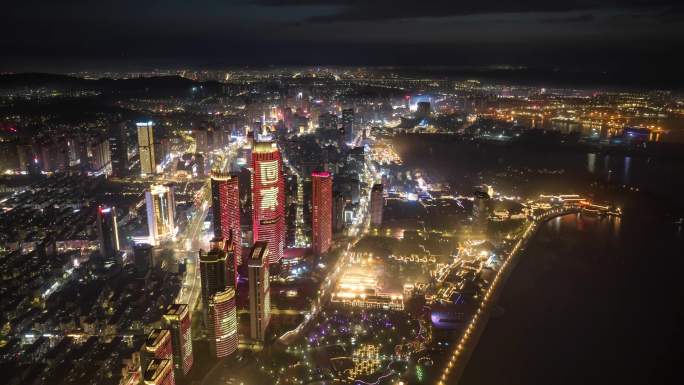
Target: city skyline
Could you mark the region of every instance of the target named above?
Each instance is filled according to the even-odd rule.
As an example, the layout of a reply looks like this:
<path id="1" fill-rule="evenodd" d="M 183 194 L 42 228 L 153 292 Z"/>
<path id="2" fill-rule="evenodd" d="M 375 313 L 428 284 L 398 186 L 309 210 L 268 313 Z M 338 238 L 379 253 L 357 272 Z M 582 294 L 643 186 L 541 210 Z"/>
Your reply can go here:
<path id="1" fill-rule="evenodd" d="M 684 340 L 680 285 L 684 251 L 684 79 L 676 54 L 684 49 L 684 6 L 675 0 L 455 1 L 363 0 L 122 0 L 114 2 L 25 0 L 3 6 L 0 73 L 0 358 L 0 385 L 531 385 L 676 384 L 684 360 L 677 351 Z"/>
<path id="2" fill-rule="evenodd" d="M 113 8 L 81 2 L 59 5 L 39 0 L 9 5 L 2 22 L 15 38 L 2 41 L 0 47 L 10 59 L 2 64 L 4 71 L 50 71 L 108 69 L 148 69 L 181 65 L 199 67 L 207 66 L 308 64 L 313 65 L 434 65 L 467 66 L 506 65 L 544 68 L 550 78 L 554 71 L 591 73 L 599 80 L 601 74 L 616 77 L 615 81 L 661 85 L 676 72 L 676 64 L 669 59 L 669 53 L 679 51 L 684 43 L 680 33 L 683 21 L 681 4 L 673 0 L 646 2 L 628 0 L 612 1 L 569 1 L 553 4 L 540 1 L 507 2 L 495 0 L 469 4 L 440 1 L 420 5 L 413 2 L 291 1 L 248 0 L 236 3 L 205 0 L 191 7 L 180 1 L 167 2 L 162 9 L 154 2 L 122 1 Z M 41 9 L 41 23 L 28 30 L 20 27 L 32 24 L 30 9 Z M 83 27 L 91 31 L 86 38 L 79 35 Z M 177 29 L 163 28 L 170 23 L 184 26 Z M 629 55 L 630 50 L 639 50 L 642 55 Z M 225 48 L 223 53 L 214 49 L 218 44 Z M 228 52 L 243 52 L 239 56 Z"/>

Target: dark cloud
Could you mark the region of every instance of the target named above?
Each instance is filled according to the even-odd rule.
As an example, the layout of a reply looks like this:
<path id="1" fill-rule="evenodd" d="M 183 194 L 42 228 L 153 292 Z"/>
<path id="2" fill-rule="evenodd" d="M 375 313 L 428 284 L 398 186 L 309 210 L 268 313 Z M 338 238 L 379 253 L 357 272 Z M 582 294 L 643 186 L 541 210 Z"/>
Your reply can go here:
<path id="1" fill-rule="evenodd" d="M 134 63 L 138 60 L 172 63 L 191 60 L 198 63 L 325 64 L 415 64 L 428 61 L 432 64 L 479 64 L 580 63 L 612 62 L 617 57 L 623 61 L 648 57 L 648 63 L 672 64 L 671 57 L 662 53 L 677 52 L 684 42 L 681 0 L 571 0 L 563 1 L 543 0 L 254 0 L 25 0 L 4 4 L 0 12 L 2 64 L 16 69 L 19 58 L 34 64 L 41 55 L 51 62 L 69 59 L 93 58 Z M 593 51 L 581 50 L 589 46 Z"/>
<path id="2" fill-rule="evenodd" d="M 538 20 L 543 23 L 578 23 L 591 22 L 597 19 L 595 16 L 589 13 L 585 13 L 583 14 L 553 17 L 542 18 Z"/>
<path id="3" fill-rule="evenodd" d="M 587 11 L 596 11 L 622 9 L 630 9 L 642 11 L 682 9 L 681 0 L 564 0 L 560 1 L 542 0 L 518 0 L 514 1 L 498 0 L 480 0 L 476 1 L 468 0 L 429 0 L 421 2 L 413 0 L 261 0 L 256 0 L 259 4 L 282 7 L 298 7 L 324 4 L 337 7 L 339 11 L 334 14 L 310 17 L 310 21 L 322 22 L 339 21 L 372 20 L 379 20 L 430 17 L 443 17 L 488 14 L 513 13 L 529 13 Z"/>

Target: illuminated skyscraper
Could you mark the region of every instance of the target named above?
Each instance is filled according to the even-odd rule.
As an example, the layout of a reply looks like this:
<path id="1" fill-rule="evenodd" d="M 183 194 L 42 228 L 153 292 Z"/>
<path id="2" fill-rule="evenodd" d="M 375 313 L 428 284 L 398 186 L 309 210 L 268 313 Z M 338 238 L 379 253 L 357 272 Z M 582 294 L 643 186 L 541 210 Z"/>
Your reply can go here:
<path id="1" fill-rule="evenodd" d="M 128 141 L 125 123 L 117 124 L 111 127 L 109 134 L 108 141 L 111 156 L 112 172 L 114 176 L 119 177 L 127 176 L 129 171 L 128 152 Z"/>
<path id="2" fill-rule="evenodd" d="M 353 143 L 355 139 L 354 124 L 354 111 L 351 107 L 350 109 L 346 109 L 342 110 L 342 124 L 344 140 L 347 143 Z"/>
<path id="3" fill-rule="evenodd" d="M 147 215 L 150 243 L 157 246 L 162 241 L 171 238 L 175 235 L 175 224 L 174 220 L 175 206 L 174 190 L 172 186 L 158 185 L 151 185 L 150 190 L 146 192 L 146 203 Z"/>
<path id="4" fill-rule="evenodd" d="M 110 145 L 107 139 L 97 138 L 95 139 L 91 139 L 86 145 L 86 150 L 88 162 L 86 167 L 89 175 L 97 176 L 104 175 L 108 176 L 112 174 L 112 162 L 110 149 Z"/>
<path id="5" fill-rule="evenodd" d="M 259 341 L 264 341 L 265 337 L 265 332 L 268 326 L 270 319 L 270 297 L 269 274 L 269 250 L 267 242 L 255 242 L 250 254 L 248 261 L 249 294 L 250 318 L 250 335 L 252 339 Z"/>
<path id="6" fill-rule="evenodd" d="M 280 152 L 275 142 L 256 142 L 252 156 L 252 169 L 253 235 L 254 242 L 263 241 L 268 243 L 270 263 L 277 263 L 282 259 L 284 246 L 285 230 L 285 209 L 284 180 L 282 172 L 282 161 Z"/>
<path id="7" fill-rule="evenodd" d="M 141 360 L 143 368 L 149 367 L 150 363 L 156 359 L 159 360 L 168 360 L 172 367 L 173 352 L 171 332 L 166 329 L 154 329 L 148 336 L 145 342 L 145 344 L 141 353 Z M 171 375 L 173 378 L 173 370 Z"/>
<path id="8" fill-rule="evenodd" d="M 116 211 L 114 207 L 98 206 L 97 215 L 97 222 L 100 247 L 100 252 L 103 260 L 109 263 L 119 262 L 119 250 L 120 248 L 116 215 Z"/>
<path id="9" fill-rule="evenodd" d="M 187 304 L 170 304 L 163 318 L 165 326 L 171 331 L 173 354 L 173 362 L 175 378 L 180 378 L 188 374 L 193 365 L 194 359 L 192 344 L 191 319 Z"/>
<path id="10" fill-rule="evenodd" d="M 154 147 L 153 122 L 149 121 L 149 122 L 136 123 L 138 134 L 138 140 L 141 176 L 151 175 L 156 173 L 155 151 Z"/>
<path id="11" fill-rule="evenodd" d="M 144 370 L 143 378 L 144 380 L 144 385 L 175 385 L 175 381 L 172 362 L 168 359 L 154 359 L 148 364 Z"/>
<path id="12" fill-rule="evenodd" d="M 238 175 L 228 174 L 217 172 L 212 172 L 211 177 L 212 201 L 212 205 L 214 232 L 214 237 L 231 240 L 232 247 L 235 259 L 238 266 L 242 261 L 242 241 L 240 217 L 240 197 Z"/>
<path id="13" fill-rule="evenodd" d="M 382 218 L 384 202 L 383 189 L 382 184 L 376 184 L 372 187 L 371 194 L 370 205 L 371 221 L 371 225 L 376 226 L 380 226 L 382 223 Z"/>
<path id="14" fill-rule="evenodd" d="M 236 265 L 229 241 L 215 238 L 210 242 L 210 249 L 207 253 L 200 249 L 199 255 L 200 259 L 201 295 L 203 309 L 204 325 L 207 330 L 209 329 L 209 318 L 208 311 L 211 298 L 217 293 L 224 291 L 228 287 L 235 287 L 237 279 Z"/>
<path id="15" fill-rule="evenodd" d="M 312 219 L 313 241 L 313 251 L 317 254 L 323 254 L 329 250 L 332 237 L 332 178 L 330 173 L 326 172 L 314 172 L 312 175 Z"/>
<path id="16" fill-rule="evenodd" d="M 216 293 L 209 299 L 209 326 L 208 331 L 210 343 L 210 349 L 213 355 L 217 358 L 222 358 L 231 355 L 237 350 L 238 344 L 237 321 L 235 288 L 229 287 L 222 291 Z"/>

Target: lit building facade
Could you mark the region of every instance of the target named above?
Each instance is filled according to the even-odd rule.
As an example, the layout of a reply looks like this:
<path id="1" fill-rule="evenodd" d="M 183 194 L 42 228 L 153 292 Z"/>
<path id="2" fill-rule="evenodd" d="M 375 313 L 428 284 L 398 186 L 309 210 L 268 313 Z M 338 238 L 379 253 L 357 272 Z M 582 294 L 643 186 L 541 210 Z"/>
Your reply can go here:
<path id="1" fill-rule="evenodd" d="M 351 109 L 346 109 L 342 110 L 342 125 L 344 137 L 344 141 L 349 144 L 352 144 L 355 140 L 356 136 L 354 130 L 354 110 L 350 108 Z"/>
<path id="2" fill-rule="evenodd" d="M 332 238 L 332 175 L 328 172 L 314 172 L 312 175 L 312 219 L 313 241 L 313 249 L 314 253 L 319 254 L 325 253 L 329 250 Z"/>
<path id="3" fill-rule="evenodd" d="M 99 206 L 97 212 L 97 219 L 98 235 L 101 255 L 104 261 L 111 263 L 119 261 L 119 253 L 120 247 L 116 213 L 115 207 Z"/>
<path id="4" fill-rule="evenodd" d="M 207 253 L 202 250 L 199 251 L 201 286 L 201 296 L 203 308 L 204 324 L 206 330 L 209 330 L 210 321 L 208 312 L 210 301 L 216 293 L 224 291 L 228 287 L 233 286 L 236 281 L 236 269 L 231 271 L 230 266 L 234 268 L 235 264 L 229 264 L 230 256 L 231 252 L 230 245 L 226 240 L 220 239 L 213 239 L 210 244 L 210 249 Z"/>
<path id="5" fill-rule="evenodd" d="M 209 301 L 209 328 L 210 350 L 216 359 L 226 357 L 234 353 L 238 347 L 238 327 L 236 307 L 235 289 L 229 286 L 225 290 L 215 293 Z"/>
<path id="6" fill-rule="evenodd" d="M 397 310 L 404 310 L 403 298 L 402 294 L 398 293 L 381 292 L 377 276 L 373 270 L 366 267 L 356 267 L 346 271 L 339 280 L 335 289 L 331 296 L 331 302 L 354 307 Z"/>
<path id="7" fill-rule="evenodd" d="M 88 168 L 88 174 L 92 176 L 98 176 L 103 175 L 108 176 L 112 175 L 112 166 L 109 140 L 99 138 L 98 139 L 89 141 L 87 144 L 86 150 L 88 161 L 87 170 Z"/>
<path id="8" fill-rule="evenodd" d="M 249 298 L 250 314 L 250 335 L 252 339 L 259 341 L 264 341 L 265 337 L 265 332 L 268 326 L 270 319 L 270 297 L 269 274 L 269 249 L 266 242 L 255 242 L 248 259 Z"/>
<path id="9" fill-rule="evenodd" d="M 141 176 L 152 175 L 156 173 L 155 148 L 154 149 L 153 121 L 136 123 L 138 136 L 138 142 Z"/>
<path id="10" fill-rule="evenodd" d="M 382 223 L 383 209 L 384 203 L 383 188 L 382 184 L 376 184 L 372 186 L 370 203 L 371 225 L 374 226 L 380 226 Z"/>
<path id="11" fill-rule="evenodd" d="M 146 206 L 150 243 L 153 245 L 159 245 L 160 242 L 171 238 L 175 235 L 175 223 L 174 219 L 175 211 L 175 205 L 174 190 L 172 186 L 158 185 L 151 185 L 150 190 L 146 192 Z"/>
<path id="12" fill-rule="evenodd" d="M 173 380 L 173 350 L 171 332 L 166 329 L 153 329 L 146 339 L 141 355 L 142 368 L 148 368 L 155 359 L 168 361 L 171 368 L 171 377 Z"/>
<path id="13" fill-rule="evenodd" d="M 128 152 L 128 141 L 125 123 L 117 124 L 111 127 L 109 134 L 108 141 L 111 157 L 112 172 L 114 176 L 119 177 L 127 176 L 129 171 Z"/>
<path id="14" fill-rule="evenodd" d="M 282 259 L 285 239 L 285 203 L 284 180 L 282 172 L 282 160 L 280 152 L 274 142 L 255 142 L 252 157 L 252 183 L 253 223 L 253 238 L 255 242 L 268 242 L 270 263 L 277 263 Z"/>
<path id="15" fill-rule="evenodd" d="M 191 368 L 194 362 L 194 357 L 192 345 L 191 317 L 187 304 L 170 304 L 166 312 L 163 317 L 164 325 L 170 330 L 172 339 L 173 359 L 174 372 L 177 379 L 187 375 Z"/>
<path id="16" fill-rule="evenodd" d="M 211 177 L 212 205 L 214 232 L 214 238 L 230 239 L 235 261 L 238 265 L 242 263 L 242 244 L 240 198 L 238 175 L 215 172 L 212 172 Z"/>
<path id="17" fill-rule="evenodd" d="M 144 385 L 175 385 L 175 381 L 172 362 L 168 359 L 154 359 L 147 366 L 144 371 L 143 377 L 144 381 Z"/>

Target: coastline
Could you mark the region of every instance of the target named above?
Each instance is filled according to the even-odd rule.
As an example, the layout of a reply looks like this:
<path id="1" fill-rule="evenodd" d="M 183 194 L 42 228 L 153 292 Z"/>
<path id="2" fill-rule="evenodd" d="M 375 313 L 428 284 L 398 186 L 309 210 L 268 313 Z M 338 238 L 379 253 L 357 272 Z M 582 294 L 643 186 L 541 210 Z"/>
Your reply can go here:
<path id="1" fill-rule="evenodd" d="M 466 368 L 469 360 L 486 328 L 492 313 L 512 273 L 515 269 L 519 261 L 519 256 L 525 250 L 525 246 L 543 224 L 556 217 L 577 213 L 578 209 L 556 209 L 548 212 L 539 218 L 533 219 L 515 245 L 497 273 L 486 293 L 483 300 L 460 338 L 454 342 L 455 347 L 447 361 L 437 381 L 437 385 L 458 384 L 462 375 Z"/>

